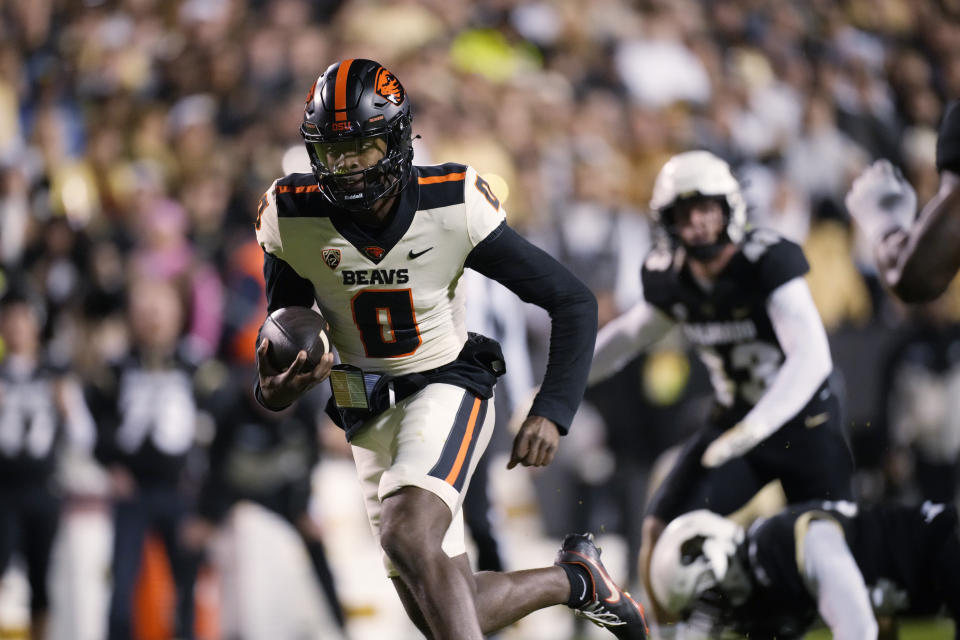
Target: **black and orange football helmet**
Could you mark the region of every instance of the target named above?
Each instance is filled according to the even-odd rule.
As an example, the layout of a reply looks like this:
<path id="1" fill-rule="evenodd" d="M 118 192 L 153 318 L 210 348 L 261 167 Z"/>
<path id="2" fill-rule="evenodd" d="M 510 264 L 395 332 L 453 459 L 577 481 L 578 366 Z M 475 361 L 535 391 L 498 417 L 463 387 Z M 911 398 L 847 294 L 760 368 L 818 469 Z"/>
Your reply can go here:
<path id="1" fill-rule="evenodd" d="M 332 64 L 320 76 L 311 88 L 306 101 L 303 121 L 300 129 L 320 191 L 331 203 L 346 210 L 363 211 L 371 209 L 375 202 L 385 196 L 399 193 L 407 183 L 412 169 L 413 159 L 410 106 L 406 92 L 396 77 L 379 63 L 364 59 L 347 59 Z"/>

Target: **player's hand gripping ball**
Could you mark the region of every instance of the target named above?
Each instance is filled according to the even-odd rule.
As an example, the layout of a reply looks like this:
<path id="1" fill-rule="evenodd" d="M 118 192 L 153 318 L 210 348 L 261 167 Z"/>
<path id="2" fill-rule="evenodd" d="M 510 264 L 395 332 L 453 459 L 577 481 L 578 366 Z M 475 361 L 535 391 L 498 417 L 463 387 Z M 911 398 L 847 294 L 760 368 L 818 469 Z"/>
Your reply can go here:
<path id="1" fill-rule="evenodd" d="M 280 372 L 287 370 L 294 361 L 301 350 L 307 351 L 306 368 L 311 369 L 318 365 L 323 355 L 330 351 L 330 342 L 327 323 L 321 314 L 307 307 L 293 306 L 279 309 L 270 314 L 264 322 L 258 335 L 258 349 L 264 337 L 269 340 L 266 355 L 266 364 L 275 371 Z"/>

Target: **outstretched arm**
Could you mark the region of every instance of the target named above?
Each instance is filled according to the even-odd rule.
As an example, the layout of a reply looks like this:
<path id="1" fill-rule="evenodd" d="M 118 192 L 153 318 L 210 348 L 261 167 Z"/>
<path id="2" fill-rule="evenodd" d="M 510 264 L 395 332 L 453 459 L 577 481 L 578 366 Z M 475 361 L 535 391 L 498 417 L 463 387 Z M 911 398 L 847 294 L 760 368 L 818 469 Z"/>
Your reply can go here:
<path id="1" fill-rule="evenodd" d="M 645 349 L 663 337 L 673 327 L 673 321 L 659 310 L 645 301 L 641 301 L 625 313 L 606 324 L 597 336 L 593 360 L 588 379 L 588 385 L 593 385 L 613 375 Z"/>
<path id="2" fill-rule="evenodd" d="M 889 289 L 903 300 L 912 303 L 929 301 L 941 295 L 960 269 L 960 248 L 957 240 L 960 236 L 960 102 L 955 102 L 947 107 L 939 129 L 937 144 L 937 168 L 940 173 L 940 183 L 937 193 L 923 208 L 914 221 L 917 196 L 898 170 L 885 160 L 875 162 L 857 178 L 846 197 L 846 205 L 851 215 L 864 230 L 874 247 L 880 277 Z"/>
<path id="3" fill-rule="evenodd" d="M 907 230 L 897 229 L 887 234 L 877 245 L 875 250 L 879 272 L 884 282 L 899 298 L 910 303 L 930 301 L 943 293 L 960 268 L 960 175 L 949 170 L 942 172 L 938 192 L 924 207 L 914 225 Z"/>
<path id="4" fill-rule="evenodd" d="M 773 433 L 803 409 L 832 370 L 832 360 L 827 336 L 805 279 L 797 276 L 774 290 L 767 301 L 767 311 L 785 356 L 784 362 L 759 401 L 736 426 L 724 433 L 709 446 L 703 456 L 705 466 L 717 466 L 748 451 Z"/>
<path id="5" fill-rule="evenodd" d="M 766 392 L 743 420 L 762 423 L 767 436 L 801 411 L 830 373 L 832 369 L 832 359 L 827 335 L 805 279 L 795 278 L 772 292 L 766 306 L 772 324 L 785 356 L 785 360 Z"/>
<path id="6" fill-rule="evenodd" d="M 819 613 L 833 634 L 834 638 L 840 640 L 873 640 L 877 638 L 878 628 L 868 597 L 867 589 L 860 571 L 847 545 L 840 527 L 835 522 L 821 521 L 812 522 L 802 542 L 803 576 L 808 589 L 817 601 Z"/>

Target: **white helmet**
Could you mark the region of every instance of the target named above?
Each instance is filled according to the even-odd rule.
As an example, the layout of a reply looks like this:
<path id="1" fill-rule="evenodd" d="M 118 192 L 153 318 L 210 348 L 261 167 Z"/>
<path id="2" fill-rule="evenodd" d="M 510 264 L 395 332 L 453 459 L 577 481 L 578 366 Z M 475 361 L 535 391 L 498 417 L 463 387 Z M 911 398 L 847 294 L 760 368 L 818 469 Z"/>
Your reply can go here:
<path id="1" fill-rule="evenodd" d="M 728 216 L 726 234 L 730 241 L 736 243 L 742 239 L 746 220 L 746 204 L 741 192 L 740 184 L 734 176 L 727 162 L 707 151 L 697 150 L 676 154 L 663 167 L 656 178 L 650 205 L 653 217 L 656 222 L 668 228 L 674 223 L 664 215 L 680 200 L 696 197 L 719 197 L 725 200 Z"/>
<path id="2" fill-rule="evenodd" d="M 736 571 L 731 571 L 738 545 L 743 541 L 745 536 L 743 528 L 730 520 L 707 510 L 701 509 L 684 514 L 670 522 L 658 540 L 653 551 L 650 569 L 651 586 L 655 599 L 670 614 L 681 617 L 688 613 L 700 595 L 711 589 L 723 585 L 730 577 L 737 583 L 741 578 Z"/>

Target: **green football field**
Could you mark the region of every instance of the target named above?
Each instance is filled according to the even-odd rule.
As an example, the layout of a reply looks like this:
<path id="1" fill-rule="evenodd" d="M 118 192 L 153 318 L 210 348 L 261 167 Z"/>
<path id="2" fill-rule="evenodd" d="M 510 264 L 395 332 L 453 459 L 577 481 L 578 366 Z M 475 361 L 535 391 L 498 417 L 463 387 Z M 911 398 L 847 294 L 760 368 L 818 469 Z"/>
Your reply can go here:
<path id="1" fill-rule="evenodd" d="M 953 625 L 952 621 L 941 619 L 906 621 L 900 624 L 898 640 L 950 640 L 954 639 Z M 832 637 L 827 629 L 820 629 L 807 634 L 806 640 L 827 640 Z"/>

